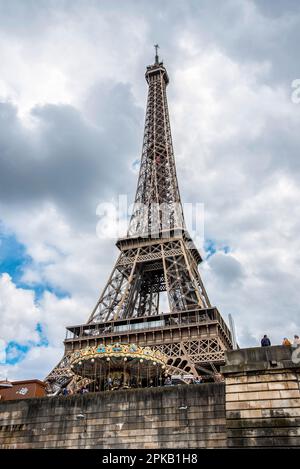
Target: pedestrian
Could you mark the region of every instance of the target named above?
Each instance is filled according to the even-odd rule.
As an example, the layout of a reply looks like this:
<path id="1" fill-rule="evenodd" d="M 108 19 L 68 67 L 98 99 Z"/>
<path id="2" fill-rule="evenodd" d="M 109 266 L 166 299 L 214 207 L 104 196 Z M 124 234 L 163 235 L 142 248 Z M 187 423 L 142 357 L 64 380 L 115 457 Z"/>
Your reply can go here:
<path id="1" fill-rule="evenodd" d="M 298 335 L 294 335 L 294 338 L 292 346 L 295 348 L 299 347 L 300 345 L 300 339 Z"/>
<path id="2" fill-rule="evenodd" d="M 261 340 L 261 345 L 262 347 L 271 346 L 271 342 L 267 335 L 264 335 L 262 339 Z"/>
<path id="3" fill-rule="evenodd" d="M 164 385 L 167 386 L 172 385 L 172 381 L 169 375 L 165 380 Z"/>
<path id="4" fill-rule="evenodd" d="M 107 387 L 110 391 L 112 389 L 113 383 L 112 378 L 109 376 L 107 380 Z"/>
<path id="5" fill-rule="evenodd" d="M 202 377 L 200 376 L 194 379 L 194 384 L 201 384 L 202 382 Z"/>
<path id="6" fill-rule="evenodd" d="M 292 345 L 288 338 L 285 337 L 283 340 L 282 345 L 284 346 L 288 346 L 290 347 Z"/>

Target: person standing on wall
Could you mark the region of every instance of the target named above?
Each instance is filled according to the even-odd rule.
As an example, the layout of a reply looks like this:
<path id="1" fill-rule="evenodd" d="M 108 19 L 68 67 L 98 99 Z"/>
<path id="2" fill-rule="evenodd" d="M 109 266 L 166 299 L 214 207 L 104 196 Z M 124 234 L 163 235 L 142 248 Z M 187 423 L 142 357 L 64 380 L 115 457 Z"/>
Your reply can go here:
<path id="1" fill-rule="evenodd" d="M 271 346 L 271 342 L 267 335 L 266 336 L 265 334 L 261 340 L 261 346 L 263 347 L 267 346 Z"/>

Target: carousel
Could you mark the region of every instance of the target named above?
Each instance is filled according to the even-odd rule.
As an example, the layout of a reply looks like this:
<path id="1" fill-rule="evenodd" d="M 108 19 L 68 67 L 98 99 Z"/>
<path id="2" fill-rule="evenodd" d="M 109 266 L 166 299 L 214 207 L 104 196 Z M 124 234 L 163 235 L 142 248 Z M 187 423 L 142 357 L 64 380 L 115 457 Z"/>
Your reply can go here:
<path id="1" fill-rule="evenodd" d="M 77 376 L 85 379 L 88 384 L 88 391 L 95 391 L 125 389 L 136 387 L 142 387 L 157 386 L 161 385 L 166 373 L 166 369 L 167 357 L 159 351 L 151 349 L 150 347 L 142 347 L 135 344 L 128 344 L 116 343 L 108 345 L 100 344 L 96 346 L 84 348 L 74 352 L 70 358 L 70 364 L 72 372 Z"/>

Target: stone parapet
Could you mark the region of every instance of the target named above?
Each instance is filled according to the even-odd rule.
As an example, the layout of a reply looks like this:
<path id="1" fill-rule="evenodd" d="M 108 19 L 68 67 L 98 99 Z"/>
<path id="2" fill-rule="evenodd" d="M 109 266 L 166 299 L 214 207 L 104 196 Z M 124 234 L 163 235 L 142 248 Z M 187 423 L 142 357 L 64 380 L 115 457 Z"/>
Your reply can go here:
<path id="1" fill-rule="evenodd" d="M 225 377 L 226 401 L 226 419 L 228 447 L 300 447 L 300 365 L 295 362 L 295 354 L 293 348 L 280 346 L 236 350 L 226 353 L 226 365 L 221 369 Z"/>

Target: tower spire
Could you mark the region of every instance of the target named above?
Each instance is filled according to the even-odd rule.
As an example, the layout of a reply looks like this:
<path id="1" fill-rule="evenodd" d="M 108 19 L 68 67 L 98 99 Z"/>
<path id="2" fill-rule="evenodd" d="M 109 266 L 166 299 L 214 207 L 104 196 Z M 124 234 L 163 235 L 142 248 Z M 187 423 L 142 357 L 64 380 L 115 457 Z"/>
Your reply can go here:
<path id="1" fill-rule="evenodd" d="M 155 46 L 154 44 L 155 52 L 155 64 L 159 64 L 159 60 L 158 51 L 159 46 L 157 43 Z"/>
<path id="2" fill-rule="evenodd" d="M 148 84 L 148 95 L 141 162 L 134 207 L 128 231 L 128 236 L 142 236 L 161 237 L 162 232 L 177 230 L 181 230 L 185 228 L 183 213 L 177 179 L 168 108 L 166 89 L 169 82 L 167 71 L 163 64 L 158 62 L 157 45 L 155 45 L 156 52 L 155 59 L 155 64 L 147 66 L 145 77 Z"/>

